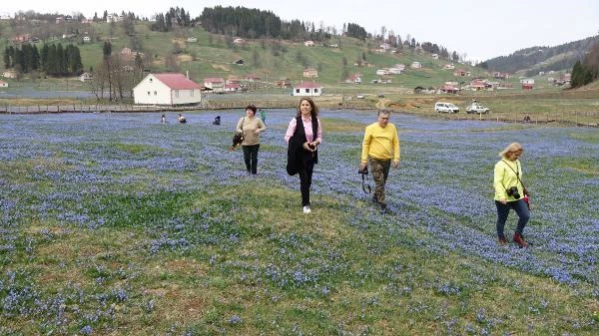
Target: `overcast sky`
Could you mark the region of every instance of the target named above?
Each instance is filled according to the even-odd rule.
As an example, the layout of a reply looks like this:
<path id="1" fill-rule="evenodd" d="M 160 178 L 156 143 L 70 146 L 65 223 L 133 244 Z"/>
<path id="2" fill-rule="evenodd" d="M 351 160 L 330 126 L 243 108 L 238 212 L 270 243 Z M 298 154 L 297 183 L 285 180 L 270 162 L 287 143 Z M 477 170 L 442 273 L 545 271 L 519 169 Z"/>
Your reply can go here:
<path id="1" fill-rule="evenodd" d="M 599 34 L 599 0 L 573 0 L 567 1 L 545 0 L 454 0 L 450 1 L 386 0 L 304 0 L 298 1 L 276 0 L 217 1 L 187 0 L 163 0 L 159 1 L 121 0 L 86 1 L 82 0 L 27 0 L 11 1 L 5 0 L 0 7 L 0 13 L 12 14 L 20 10 L 34 10 L 38 12 L 57 12 L 67 14 L 78 11 L 91 18 L 96 11 L 101 16 L 104 10 L 111 12 L 131 11 L 141 16 L 150 16 L 177 6 L 191 12 L 192 17 L 200 15 L 204 7 L 223 6 L 241 6 L 272 11 L 284 20 L 298 19 L 315 22 L 317 27 L 323 22 L 325 26 L 335 26 L 339 31 L 346 22 L 358 23 L 371 33 L 380 33 L 382 25 L 404 38 L 409 34 L 419 42 L 432 42 L 446 47 L 450 52 L 454 50 L 472 60 L 482 60 L 511 53 L 519 49 L 535 46 L 553 46 Z"/>

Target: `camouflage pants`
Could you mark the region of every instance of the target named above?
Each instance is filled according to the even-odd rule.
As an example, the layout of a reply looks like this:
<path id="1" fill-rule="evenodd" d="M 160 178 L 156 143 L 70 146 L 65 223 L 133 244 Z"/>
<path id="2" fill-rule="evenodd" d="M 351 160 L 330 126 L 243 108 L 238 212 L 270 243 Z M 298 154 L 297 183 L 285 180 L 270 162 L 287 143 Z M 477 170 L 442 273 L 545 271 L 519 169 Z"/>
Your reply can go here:
<path id="1" fill-rule="evenodd" d="M 370 163 L 370 168 L 373 178 L 375 182 L 375 191 L 374 198 L 378 203 L 382 204 L 386 204 L 385 199 L 385 186 L 388 175 L 390 170 L 391 160 L 381 160 L 370 157 L 369 159 Z"/>

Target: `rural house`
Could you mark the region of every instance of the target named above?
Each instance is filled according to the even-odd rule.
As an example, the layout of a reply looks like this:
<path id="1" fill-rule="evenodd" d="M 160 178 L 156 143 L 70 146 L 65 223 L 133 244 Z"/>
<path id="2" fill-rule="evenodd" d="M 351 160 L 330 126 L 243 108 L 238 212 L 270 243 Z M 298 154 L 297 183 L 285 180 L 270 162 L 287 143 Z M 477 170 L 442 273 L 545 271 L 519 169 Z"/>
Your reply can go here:
<path id="1" fill-rule="evenodd" d="M 361 74 L 355 74 L 350 76 L 346 79 L 345 83 L 352 84 L 361 84 L 362 82 Z"/>
<path id="2" fill-rule="evenodd" d="M 318 77 L 318 73 L 317 69 L 313 68 L 305 68 L 303 72 L 303 77 L 310 78 L 316 78 Z"/>
<path id="3" fill-rule="evenodd" d="M 8 87 L 8 83 L 4 81 L 0 80 L 0 88 L 6 88 Z"/>
<path id="4" fill-rule="evenodd" d="M 195 43 L 197 42 L 197 38 L 195 37 L 188 37 L 186 41 L 189 43 Z"/>
<path id="5" fill-rule="evenodd" d="M 246 82 L 247 81 L 252 82 L 259 80 L 260 80 L 260 76 L 259 78 L 258 76 L 254 74 L 250 74 L 245 77 Z"/>
<path id="6" fill-rule="evenodd" d="M 16 79 L 18 77 L 18 73 L 15 70 L 11 69 L 3 72 L 2 77 L 12 79 Z"/>
<path id="7" fill-rule="evenodd" d="M 315 44 L 313 41 L 309 40 L 307 41 L 306 42 L 305 40 L 304 45 L 308 47 L 312 47 L 316 45 Z"/>
<path id="8" fill-rule="evenodd" d="M 245 40 L 241 38 L 235 38 L 233 41 L 233 43 L 237 45 L 241 45 L 245 44 Z"/>
<path id="9" fill-rule="evenodd" d="M 443 68 L 445 70 L 451 70 L 455 69 L 455 66 L 452 64 L 445 64 Z"/>
<path id="10" fill-rule="evenodd" d="M 183 74 L 173 73 L 162 73 L 160 74 L 148 74 L 133 90 L 135 104 L 158 105 L 179 105 L 196 104 L 201 102 L 201 87 Z"/>
<path id="11" fill-rule="evenodd" d="M 319 84 L 312 82 L 301 82 L 301 83 L 294 86 L 293 89 L 293 96 L 321 96 L 323 87 Z"/>
<path id="12" fill-rule="evenodd" d="M 225 88 L 225 80 L 222 78 L 205 78 L 203 82 L 203 86 L 207 89 L 208 89 L 214 92 L 224 92 Z"/>
<path id="13" fill-rule="evenodd" d="M 526 91 L 531 90 L 533 89 L 534 85 L 534 79 L 530 78 L 523 78 L 521 79 L 520 80 L 521 88 Z"/>
<path id="14" fill-rule="evenodd" d="M 84 82 L 89 81 L 93 79 L 93 75 L 89 72 L 85 72 L 79 76 L 79 80 L 82 82 Z"/>
<path id="15" fill-rule="evenodd" d="M 413 63 L 412 61 L 411 68 L 415 69 L 419 69 L 422 68 L 422 64 L 420 62 L 414 61 Z"/>

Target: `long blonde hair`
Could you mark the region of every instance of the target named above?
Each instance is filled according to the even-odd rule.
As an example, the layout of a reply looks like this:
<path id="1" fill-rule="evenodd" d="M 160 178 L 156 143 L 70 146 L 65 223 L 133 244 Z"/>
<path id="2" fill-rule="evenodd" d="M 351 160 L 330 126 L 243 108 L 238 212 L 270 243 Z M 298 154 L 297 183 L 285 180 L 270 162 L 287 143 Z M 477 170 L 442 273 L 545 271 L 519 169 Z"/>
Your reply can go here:
<path id="1" fill-rule="evenodd" d="M 523 150 L 523 146 L 519 143 L 518 142 L 514 142 L 510 144 L 504 149 L 504 150 L 499 153 L 499 156 L 503 158 L 507 158 L 508 153 L 514 152 L 521 151 Z"/>

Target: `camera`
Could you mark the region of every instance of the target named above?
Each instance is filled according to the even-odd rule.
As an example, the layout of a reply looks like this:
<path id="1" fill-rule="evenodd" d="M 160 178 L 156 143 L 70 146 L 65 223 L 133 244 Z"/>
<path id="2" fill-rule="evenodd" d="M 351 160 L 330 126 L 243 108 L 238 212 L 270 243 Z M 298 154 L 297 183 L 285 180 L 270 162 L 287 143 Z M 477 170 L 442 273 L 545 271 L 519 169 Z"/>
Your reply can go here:
<path id="1" fill-rule="evenodd" d="M 520 196 L 519 191 L 517 187 L 509 187 L 511 188 L 507 189 L 507 195 L 510 196 L 514 197 L 516 199 L 520 199 Z"/>

